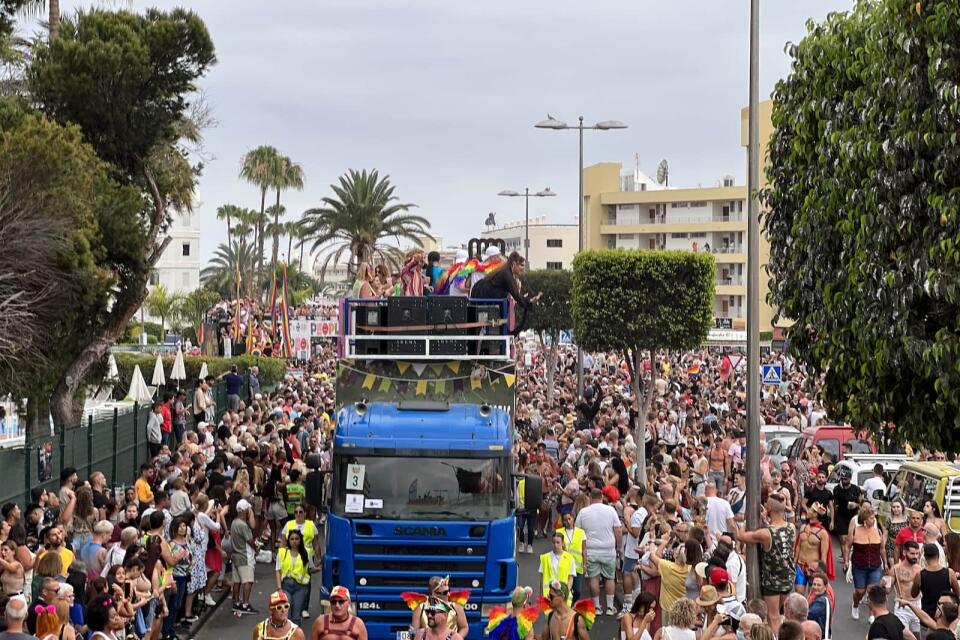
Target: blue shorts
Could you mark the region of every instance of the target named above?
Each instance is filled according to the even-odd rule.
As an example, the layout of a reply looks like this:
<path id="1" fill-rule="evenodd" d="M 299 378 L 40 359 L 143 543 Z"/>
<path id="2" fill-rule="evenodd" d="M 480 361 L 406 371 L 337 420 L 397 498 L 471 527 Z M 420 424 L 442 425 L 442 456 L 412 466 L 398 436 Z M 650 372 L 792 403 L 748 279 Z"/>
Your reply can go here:
<path id="1" fill-rule="evenodd" d="M 852 566 L 852 573 L 855 589 L 864 589 L 871 585 L 879 584 L 883 573 L 882 566 L 878 567 L 862 567 Z"/>
<path id="2" fill-rule="evenodd" d="M 639 558 L 630 558 L 624 557 L 622 561 L 622 573 L 631 573 L 635 570 L 639 560 Z"/>

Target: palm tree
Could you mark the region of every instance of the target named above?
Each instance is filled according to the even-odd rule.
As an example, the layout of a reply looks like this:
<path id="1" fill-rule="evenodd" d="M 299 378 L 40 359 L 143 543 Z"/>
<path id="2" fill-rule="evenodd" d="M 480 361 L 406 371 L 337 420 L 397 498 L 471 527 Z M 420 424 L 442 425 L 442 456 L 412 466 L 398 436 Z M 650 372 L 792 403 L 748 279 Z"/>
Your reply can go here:
<path id="1" fill-rule="evenodd" d="M 262 145 L 246 153 L 242 159 L 240 177 L 249 183 L 259 188 L 261 196 L 260 218 L 255 229 L 255 238 L 257 245 L 258 262 L 257 267 L 257 280 L 255 290 L 260 290 L 260 285 L 262 281 L 264 240 L 264 229 L 266 218 L 266 192 L 273 187 L 276 182 L 276 176 L 280 173 L 281 157 L 278 151 L 272 146 Z"/>
<path id="2" fill-rule="evenodd" d="M 48 16 L 47 27 L 48 25 L 49 36 L 51 40 L 57 37 L 60 27 L 61 19 L 60 0 L 28 0 L 27 4 L 23 6 L 22 10 L 25 15 L 33 16 L 42 12 L 46 8 Z M 132 5 L 132 1 L 129 1 L 125 4 Z"/>
<path id="3" fill-rule="evenodd" d="M 351 169 L 331 187 L 336 197 L 324 197 L 322 207 L 309 209 L 303 213 L 304 235 L 313 241 L 311 251 L 327 251 L 321 271 L 321 279 L 331 262 L 338 263 L 349 253 L 351 267 L 355 268 L 362 262 L 369 262 L 376 258 L 395 265 L 400 257 L 399 248 L 386 244 L 387 239 L 406 239 L 419 246 L 424 238 L 432 238 L 428 231 L 430 224 L 424 217 L 406 213 L 417 205 L 398 202 L 388 176 L 380 177 L 377 170 L 359 172 Z"/>
<path id="4" fill-rule="evenodd" d="M 160 284 L 154 287 L 147 297 L 144 303 L 148 312 L 152 316 L 160 318 L 161 330 L 160 342 L 165 339 L 165 322 L 167 317 L 171 316 L 178 304 L 180 296 L 176 294 L 171 294 L 164 285 Z"/>
<path id="5" fill-rule="evenodd" d="M 231 233 L 232 231 L 232 220 L 238 220 L 243 210 L 242 208 L 232 204 L 225 204 L 217 208 L 216 215 L 218 220 L 225 220 L 227 227 L 227 244 L 229 247 L 232 243 Z"/>
<path id="6" fill-rule="evenodd" d="M 205 288 L 215 291 L 229 300 L 236 297 L 237 275 L 240 271 L 244 292 L 255 290 L 249 281 L 253 279 L 253 267 L 256 263 L 256 248 L 255 244 L 243 245 L 236 242 L 232 245 L 220 244 L 207 265 L 200 273 L 201 282 Z"/>
<path id="7" fill-rule="evenodd" d="M 199 328 L 208 311 L 216 304 L 219 299 L 219 293 L 208 289 L 199 288 L 185 295 L 182 296 L 177 306 L 176 315 L 183 319 L 183 326 L 191 326 L 194 328 L 196 335 L 199 335 Z"/>
<path id="8" fill-rule="evenodd" d="M 285 223 L 279 220 L 286 214 L 286 208 L 281 205 L 272 205 L 266 210 L 267 220 L 267 225 L 265 231 L 266 235 L 272 239 L 272 250 L 270 264 L 272 268 L 276 266 L 278 258 L 278 251 L 279 237 L 285 233 Z"/>
<path id="9" fill-rule="evenodd" d="M 273 208 L 275 229 L 279 229 L 279 217 L 285 213 L 285 209 L 280 206 L 281 191 L 292 188 L 302 190 L 304 182 L 304 174 L 301 166 L 284 155 L 279 161 L 272 186 L 276 191 L 276 204 Z M 272 261 L 273 266 L 277 264 L 279 247 L 279 234 L 274 234 Z"/>

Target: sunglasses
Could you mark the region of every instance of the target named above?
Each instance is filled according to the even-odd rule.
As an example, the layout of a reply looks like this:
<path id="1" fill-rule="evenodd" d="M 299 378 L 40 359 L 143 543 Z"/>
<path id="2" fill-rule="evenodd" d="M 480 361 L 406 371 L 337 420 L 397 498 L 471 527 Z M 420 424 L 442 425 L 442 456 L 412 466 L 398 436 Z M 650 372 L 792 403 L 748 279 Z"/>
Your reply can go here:
<path id="1" fill-rule="evenodd" d="M 440 595 L 442 596 L 449 595 L 450 592 L 448 588 L 447 590 L 439 591 L 435 591 L 436 595 Z"/>
<path id="2" fill-rule="evenodd" d="M 290 604 L 288 603 L 282 603 L 275 605 L 270 609 L 281 611 L 286 611 L 290 609 Z"/>
<path id="3" fill-rule="evenodd" d="M 340 599 L 331 599 L 329 603 L 333 606 L 337 606 L 342 605 L 346 603 L 346 600 Z"/>

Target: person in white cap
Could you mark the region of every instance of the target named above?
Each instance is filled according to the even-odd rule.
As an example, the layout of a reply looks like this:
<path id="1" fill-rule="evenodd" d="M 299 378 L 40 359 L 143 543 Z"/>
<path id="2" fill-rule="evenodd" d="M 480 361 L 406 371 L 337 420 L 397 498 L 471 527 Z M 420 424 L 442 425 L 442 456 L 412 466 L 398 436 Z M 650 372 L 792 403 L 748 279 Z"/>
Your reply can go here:
<path id="1" fill-rule="evenodd" d="M 256 549 L 254 540 L 253 527 L 254 522 L 251 505 L 247 500 L 241 498 L 236 505 L 237 515 L 230 528 L 230 534 L 233 551 L 231 555 L 233 566 L 233 608 L 235 613 L 258 613 L 249 603 L 254 579 L 254 573 Z"/>
<path id="2" fill-rule="evenodd" d="M 471 275 L 469 285 L 470 290 L 489 273 L 505 261 L 498 246 L 494 245 L 489 245 L 483 253 L 483 261 L 478 265 L 476 270 Z"/>

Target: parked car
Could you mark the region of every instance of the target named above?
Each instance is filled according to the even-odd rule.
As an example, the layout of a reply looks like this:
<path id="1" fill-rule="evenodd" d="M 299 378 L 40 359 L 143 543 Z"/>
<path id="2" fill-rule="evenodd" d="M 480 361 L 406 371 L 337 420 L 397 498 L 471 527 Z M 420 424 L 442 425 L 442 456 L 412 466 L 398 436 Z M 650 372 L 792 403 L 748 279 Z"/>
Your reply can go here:
<path id="1" fill-rule="evenodd" d="M 763 443 L 764 451 L 765 455 L 769 458 L 770 463 L 773 468 L 778 468 L 783 461 L 788 459 L 788 452 L 793 442 L 802 435 L 801 431 L 794 427 L 786 425 L 765 424 L 761 426 L 761 439 Z"/>
<path id="2" fill-rule="evenodd" d="M 910 459 L 905 455 L 899 454 L 869 454 L 851 454 L 834 466 L 828 477 L 826 486 L 831 492 L 839 481 L 839 475 L 843 469 L 850 472 L 852 483 L 862 488 L 867 479 L 871 478 L 874 473 L 874 466 L 879 463 L 883 465 L 887 485 L 901 466 Z M 867 496 L 874 503 L 879 502 L 880 498 L 872 496 Z"/>
<path id="3" fill-rule="evenodd" d="M 800 458 L 803 451 L 813 446 L 818 446 L 831 455 L 832 462 L 836 462 L 844 458 L 844 445 L 850 444 L 853 454 L 868 454 L 875 451 L 875 446 L 867 438 L 866 433 L 854 430 L 851 426 L 831 425 L 819 425 L 804 429 L 802 435 L 793 442 L 789 451 L 788 457 L 792 464 Z"/>
<path id="4" fill-rule="evenodd" d="M 902 499 L 908 509 L 922 511 L 924 503 L 929 500 L 938 506 L 947 525 L 953 532 L 960 532 L 960 467 L 944 462 L 919 462 L 909 461 L 902 464 L 889 485 L 885 499 L 880 502 L 878 520 L 884 525 L 890 512 L 890 502 L 896 498 Z"/>

